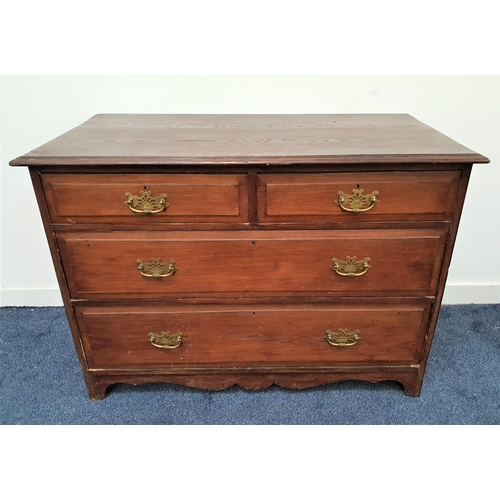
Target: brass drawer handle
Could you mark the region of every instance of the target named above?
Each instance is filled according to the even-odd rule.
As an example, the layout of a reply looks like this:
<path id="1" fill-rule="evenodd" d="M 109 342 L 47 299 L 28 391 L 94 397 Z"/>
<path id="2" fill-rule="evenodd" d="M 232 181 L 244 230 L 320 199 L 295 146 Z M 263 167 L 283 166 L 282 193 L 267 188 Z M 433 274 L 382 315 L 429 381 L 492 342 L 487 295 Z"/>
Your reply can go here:
<path id="1" fill-rule="evenodd" d="M 340 347 L 351 346 L 357 343 L 361 338 L 359 335 L 360 332 L 357 330 L 353 332 L 349 332 L 348 329 L 338 329 L 337 333 L 329 330 L 326 331 L 325 339 L 329 344 L 333 346 Z"/>
<path id="2" fill-rule="evenodd" d="M 135 213 L 150 214 L 155 214 L 167 209 L 171 205 L 166 202 L 167 195 L 164 193 L 157 197 L 151 197 L 151 191 L 140 191 L 140 196 L 135 196 L 128 192 L 124 195 L 129 198 L 123 203 Z"/>
<path id="3" fill-rule="evenodd" d="M 151 258 L 149 262 L 144 262 L 140 260 L 137 261 L 138 264 L 137 269 L 140 273 L 142 275 L 146 277 L 157 278 L 169 277 L 174 274 L 177 270 L 174 265 L 176 261 L 171 260 L 167 263 L 160 263 L 161 259 L 155 259 Z"/>
<path id="4" fill-rule="evenodd" d="M 184 340 L 181 332 L 177 335 L 170 335 L 170 332 L 162 332 L 158 335 L 153 333 L 149 333 L 150 343 L 155 347 L 162 349 L 176 349 L 182 344 Z"/>
<path id="5" fill-rule="evenodd" d="M 332 260 L 333 264 L 334 265 L 329 268 L 336 273 L 341 276 L 347 276 L 351 278 L 357 276 L 363 276 L 372 266 L 368 262 L 370 261 L 370 257 L 366 257 L 362 260 L 355 260 L 358 258 L 356 256 L 352 257 L 347 256 L 345 260 L 336 259 L 335 256 Z"/>
<path id="6" fill-rule="evenodd" d="M 333 264 L 330 268 L 331 270 L 336 272 L 339 276 L 355 277 L 362 276 L 372 267 L 369 263 L 370 259 L 371 258 L 367 257 L 360 261 L 356 261 L 357 257 L 355 256 L 351 257 L 347 256 L 345 261 L 340 260 L 336 258 L 332 259 Z"/>
<path id="7" fill-rule="evenodd" d="M 373 208 L 379 201 L 377 199 L 378 191 L 373 191 L 371 194 L 363 195 L 364 189 L 353 189 L 353 195 L 348 195 L 341 191 L 337 192 L 338 200 L 334 201 L 344 211 L 357 213 L 361 212 L 365 212 Z"/>

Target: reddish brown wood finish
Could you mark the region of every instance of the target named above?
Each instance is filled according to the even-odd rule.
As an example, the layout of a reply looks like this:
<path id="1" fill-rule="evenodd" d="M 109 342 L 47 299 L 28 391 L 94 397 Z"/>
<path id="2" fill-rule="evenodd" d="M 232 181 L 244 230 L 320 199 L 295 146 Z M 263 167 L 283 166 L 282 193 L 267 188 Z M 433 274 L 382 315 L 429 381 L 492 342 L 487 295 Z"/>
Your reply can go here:
<path id="1" fill-rule="evenodd" d="M 440 220 L 451 220 L 456 195 L 460 178 L 460 170 L 455 171 L 427 172 L 370 172 L 323 174 L 264 174 L 260 176 L 259 197 L 259 221 L 264 222 L 305 222 L 348 221 L 354 223 L 361 221 Z M 363 189 L 365 194 L 378 192 L 376 204 L 366 212 L 354 213 L 345 211 L 335 203 L 338 199 L 337 193 L 341 191 L 348 195 L 353 194 L 353 189 Z"/>
<path id="2" fill-rule="evenodd" d="M 76 307 L 90 368 L 105 369 L 140 369 L 145 366 L 151 369 L 202 367 L 294 366 L 369 365 L 399 364 L 406 365 L 418 363 L 429 311 L 429 304 L 415 302 L 390 305 L 372 303 L 360 306 L 338 305 L 251 306 L 241 307 L 225 305 L 162 307 Z M 359 332 L 360 341 L 349 346 L 332 346 L 325 341 L 326 330 L 337 332 L 339 328 Z M 174 335 L 183 334 L 184 342 L 177 349 L 162 349 L 152 346 L 149 340 L 149 333 L 158 334 L 163 331 Z"/>
<path id="3" fill-rule="evenodd" d="M 419 396 L 437 320 L 472 163 L 483 163 L 489 160 L 406 115 L 97 115 L 88 122 L 10 164 L 29 166 L 75 344 L 90 397 L 99 400 L 114 383 L 168 382 L 217 391 L 235 384 L 248 389 L 261 389 L 273 384 L 296 389 L 350 379 L 368 381 L 397 380 L 408 395 Z M 143 189 L 167 193 L 170 207 L 158 215 L 129 214 L 123 194 Z M 358 185 L 367 192 L 378 190 L 380 203 L 367 213 L 343 213 L 334 202 L 338 191 L 348 194 Z M 332 259 L 356 255 L 359 260 L 369 256 L 372 267 L 362 277 L 341 277 L 331 270 Z M 166 279 L 144 278 L 137 270 L 137 260 L 174 259 L 177 272 Z M 148 342 L 149 331 L 183 332 L 184 344 L 172 351 L 158 350 Z M 331 347 L 324 339 L 326 329 L 359 330 L 361 339 L 352 347 Z"/>
<path id="4" fill-rule="evenodd" d="M 446 240 L 447 230 L 381 230 L 319 231 L 183 232 L 148 233 L 142 232 L 94 233 L 66 232 L 59 235 L 59 244 L 63 258 L 68 263 L 67 272 L 72 297 L 89 299 L 112 298 L 151 298 L 173 296 L 213 295 L 222 293 L 253 295 L 274 295 L 278 294 L 350 296 L 392 295 L 421 296 L 434 295 L 441 265 L 442 253 Z M 371 268 L 362 276 L 349 277 L 339 275 L 331 269 L 333 257 L 344 261 L 347 256 L 356 256 L 359 260 L 369 257 Z M 143 277 L 137 269 L 138 260 L 149 262 L 152 258 L 167 263 L 174 260 L 177 273 L 163 278 Z"/>
<path id="5" fill-rule="evenodd" d="M 277 370 L 275 366 L 270 370 L 259 370 L 252 371 L 247 368 L 241 373 L 237 369 L 225 370 L 205 370 L 186 374 L 149 372 L 145 371 L 139 374 L 133 372 L 97 371 L 89 371 L 87 387 L 90 398 L 95 400 L 104 399 L 110 386 L 125 381 L 129 384 L 137 385 L 156 382 L 178 384 L 190 387 L 207 390 L 222 390 L 236 385 L 248 390 L 263 390 L 274 384 L 287 389 L 298 390 L 348 380 L 356 380 L 374 383 L 387 380 L 396 381 L 402 384 L 404 392 L 407 396 L 419 397 L 421 390 L 421 384 L 417 383 L 418 367 L 397 367 L 393 366 L 375 367 L 347 367 L 343 368 L 334 366 L 326 370 L 309 367 L 305 370 Z"/>
<path id="6" fill-rule="evenodd" d="M 72 174 L 44 174 L 42 178 L 52 222 L 56 224 L 94 223 L 121 223 L 143 225 L 151 223 L 194 222 L 248 222 L 248 195 L 245 175 L 190 175 L 176 174 L 166 175 L 158 174 L 154 175 L 132 174 L 127 175 L 93 174 L 78 175 Z M 138 197 L 141 191 L 150 191 L 153 197 L 166 193 L 168 208 L 158 213 L 145 215 L 133 212 L 124 204 L 127 199 L 126 192 Z"/>
<path id="7" fill-rule="evenodd" d="M 80 166 L 103 166 L 120 167 L 124 165 L 213 165 L 216 172 L 235 163 L 263 165 L 290 165 L 300 163 L 307 171 L 322 163 L 334 165 L 373 163 L 482 163 L 490 161 L 406 114 L 306 115 L 109 115 L 101 114 L 37 149 L 12 161 L 10 165 L 44 166 L 63 165 L 76 172 Z"/>

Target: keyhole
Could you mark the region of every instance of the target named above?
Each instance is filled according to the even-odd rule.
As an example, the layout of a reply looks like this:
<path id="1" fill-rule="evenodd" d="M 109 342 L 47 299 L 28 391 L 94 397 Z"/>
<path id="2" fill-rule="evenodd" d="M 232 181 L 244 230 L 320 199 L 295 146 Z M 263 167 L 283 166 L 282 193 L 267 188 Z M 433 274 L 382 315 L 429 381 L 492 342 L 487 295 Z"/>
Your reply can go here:
<path id="1" fill-rule="evenodd" d="M 252 241 L 252 247 L 255 247 L 255 241 Z"/>
<path id="2" fill-rule="evenodd" d="M 360 187 L 359 183 L 358 185 L 357 183 L 357 189 L 361 188 Z"/>

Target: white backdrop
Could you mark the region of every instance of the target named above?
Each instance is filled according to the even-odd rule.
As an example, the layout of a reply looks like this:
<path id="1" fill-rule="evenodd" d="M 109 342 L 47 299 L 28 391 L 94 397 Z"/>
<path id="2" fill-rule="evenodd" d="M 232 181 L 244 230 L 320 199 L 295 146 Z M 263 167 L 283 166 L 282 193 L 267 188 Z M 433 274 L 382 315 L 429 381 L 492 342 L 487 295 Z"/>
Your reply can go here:
<path id="1" fill-rule="evenodd" d="M 490 158 L 491 164 L 476 166 L 472 174 L 444 299 L 444 303 L 500 303 L 500 219 L 498 215 L 500 192 L 500 77 L 496 76 L 141 76 L 18 76 L 0 76 L 1 244 L 1 290 L 0 305 L 62 305 L 61 298 L 27 169 L 9 167 L 8 162 L 80 124 L 97 113 L 408 113 L 473 150 Z"/>

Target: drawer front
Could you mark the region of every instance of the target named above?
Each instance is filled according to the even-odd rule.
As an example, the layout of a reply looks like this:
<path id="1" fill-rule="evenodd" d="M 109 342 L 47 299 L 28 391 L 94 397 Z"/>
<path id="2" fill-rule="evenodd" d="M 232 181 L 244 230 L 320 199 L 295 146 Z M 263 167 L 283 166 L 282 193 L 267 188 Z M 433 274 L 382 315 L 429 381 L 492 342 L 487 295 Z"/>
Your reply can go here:
<path id="1" fill-rule="evenodd" d="M 42 180 L 52 223 L 58 224 L 93 223 L 129 223 L 133 224 L 195 222 L 248 222 L 248 200 L 247 179 L 245 175 L 164 174 L 44 174 Z"/>
<path id="2" fill-rule="evenodd" d="M 145 306 L 138 308 L 77 306 L 76 309 L 89 368 L 102 369 L 178 368 L 184 366 L 280 366 L 330 366 L 338 364 L 418 364 L 429 313 L 429 305 L 403 303 L 394 305 L 321 306 L 317 305 L 271 306 L 261 305 L 238 307 L 220 305 L 204 306 L 178 306 L 175 310 Z"/>
<path id="3" fill-rule="evenodd" d="M 63 263 L 71 294 L 73 299 L 126 298 L 146 298 L 226 294 L 250 295 L 346 295 L 359 296 L 382 295 L 411 296 L 434 295 L 438 279 L 447 231 L 423 230 L 288 231 L 224 232 L 124 232 L 106 233 L 62 232 L 58 236 Z"/>
<path id="4" fill-rule="evenodd" d="M 263 174 L 259 177 L 258 198 L 258 217 L 260 222 L 318 222 L 416 220 L 451 220 L 461 173 L 457 171 L 423 171 L 421 172 L 376 172 L 312 174 Z"/>

